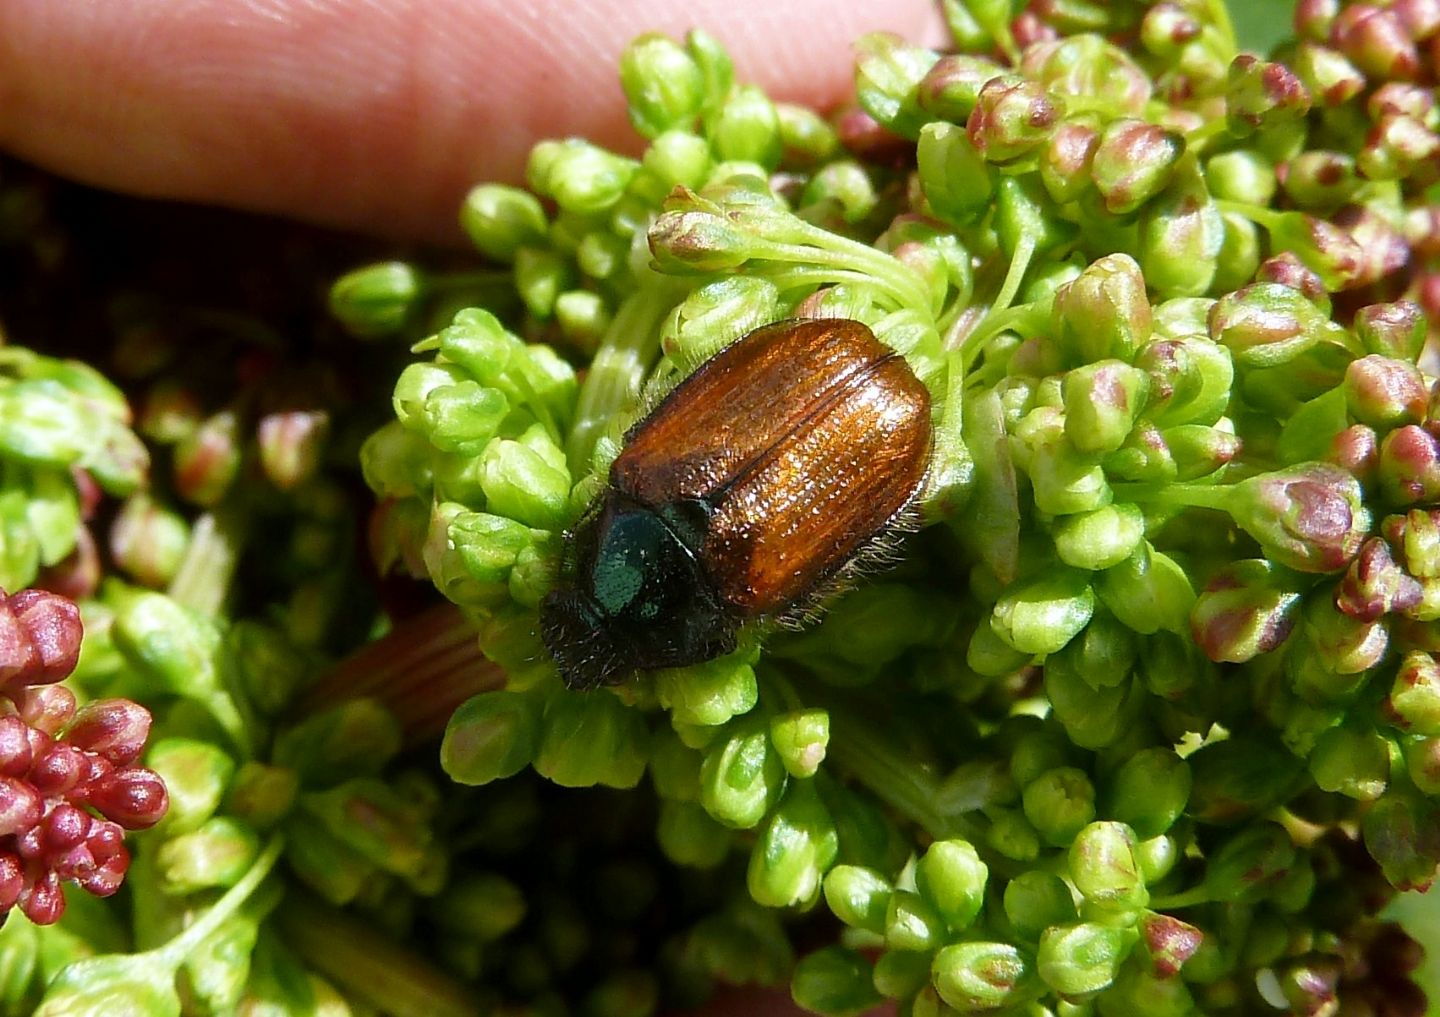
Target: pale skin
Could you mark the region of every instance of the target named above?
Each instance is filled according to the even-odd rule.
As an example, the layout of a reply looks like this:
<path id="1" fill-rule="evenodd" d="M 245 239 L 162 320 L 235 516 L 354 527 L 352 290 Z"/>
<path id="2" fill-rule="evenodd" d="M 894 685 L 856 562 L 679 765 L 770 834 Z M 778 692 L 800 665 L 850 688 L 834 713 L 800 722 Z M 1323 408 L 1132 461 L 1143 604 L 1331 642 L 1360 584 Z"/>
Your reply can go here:
<path id="1" fill-rule="evenodd" d="M 6 0 L 0 3 L 0 149 L 65 176 L 120 192 L 256 211 L 398 239 L 463 243 L 455 215 L 466 189 L 484 180 L 520 181 L 529 147 L 542 138 L 578 135 L 633 153 L 643 144 L 627 123 L 615 67 L 624 43 L 642 31 L 659 30 L 677 37 L 699 25 L 721 40 L 735 60 L 737 79 L 758 84 L 774 98 L 826 109 L 847 98 L 852 84 L 852 41 L 868 30 L 886 30 L 937 46 L 946 38 L 937 3 L 930 0 L 470 0 Z M 746 990 L 708 1006 L 707 1016 L 798 1014 L 784 994 Z"/>
<path id="2" fill-rule="evenodd" d="M 0 148 L 67 176 L 111 189 L 270 213 L 387 236 L 459 242 L 455 211 L 468 186 L 483 180 L 519 180 L 530 145 L 541 138 L 578 135 L 630 151 L 640 144 L 626 122 L 615 66 L 625 42 L 645 30 L 661 30 L 677 37 L 697 25 L 717 36 L 734 56 L 738 80 L 758 83 L 774 97 L 824 108 L 844 98 L 851 87 L 852 41 L 865 31 L 882 29 L 936 44 L 945 37 L 934 0 L 392 0 L 7 0 L 0 4 Z"/>

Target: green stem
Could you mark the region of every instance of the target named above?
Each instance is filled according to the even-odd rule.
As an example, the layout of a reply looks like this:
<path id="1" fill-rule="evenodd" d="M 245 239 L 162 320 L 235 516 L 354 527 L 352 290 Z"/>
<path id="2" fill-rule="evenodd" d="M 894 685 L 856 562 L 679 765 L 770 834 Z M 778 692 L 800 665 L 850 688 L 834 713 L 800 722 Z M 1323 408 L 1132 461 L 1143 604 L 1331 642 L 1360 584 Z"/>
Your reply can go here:
<path id="1" fill-rule="evenodd" d="M 575 421 L 566 444 L 566 454 L 572 472 L 576 477 L 588 474 L 591 455 L 602 431 L 618 413 L 630 407 L 638 398 L 643 381 L 658 353 L 660 324 L 673 305 L 676 281 L 658 277 L 644 281 L 619 307 L 593 359 L 579 393 Z"/>
<path id="2" fill-rule="evenodd" d="M 1150 899 L 1149 907 L 1153 910 L 1164 911 L 1195 906 L 1210 902 L 1213 898 L 1203 883 L 1184 891 L 1164 897 Z"/>
<path id="3" fill-rule="evenodd" d="M 476 993 L 373 929 L 369 924 L 336 910 L 309 893 L 292 888 L 275 915 L 285 939 L 309 966 L 334 981 L 338 987 L 385 1013 L 400 1017 L 475 1017 L 481 1012 Z"/>
<path id="4" fill-rule="evenodd" d="M 1117 501 L 1126 501 L 1150 505 L 1161 505 L 1171 507 L 1190 507 L 1211 509 L 1228 513 L 1228 505 L 1232 498 L 1232 485 L 1223 484 L 1211 485 L 1175 483 L 1165 484 L 1133 483 L 1113 483 L 1111 488 Z"/>
<path id="5" fill-rule="evenodd" d="M 240 909 L 269 873 L 278 859 L 283 847 L 283 838 L 275 834 L 257 857 L 245 875 L 236 883 L 192 925 L 165 945 L 149 953 L 157 962 L 175 970 L 202 942 L 207 939 L 226 921 Z"/>

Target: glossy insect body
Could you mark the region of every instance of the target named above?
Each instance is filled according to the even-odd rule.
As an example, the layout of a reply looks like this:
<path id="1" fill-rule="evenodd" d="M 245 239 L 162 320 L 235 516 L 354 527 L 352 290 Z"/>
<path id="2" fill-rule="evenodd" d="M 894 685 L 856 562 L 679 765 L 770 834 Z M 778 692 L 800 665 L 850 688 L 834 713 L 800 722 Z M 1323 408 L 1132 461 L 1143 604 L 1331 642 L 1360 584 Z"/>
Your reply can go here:
<path id="1" fill-rule="evenodd" d="M 750 332 L 705 363 L 628 432 L 604 492 L 568 540 L 565 580 L 541 604 L 542 635 L 570 688 L 585 688 L 622 679 L 634 670 L 695 664 L 733 650 L 738 628 L 749 621 L 781 619 L 807 605 L 821 586 L 901 518 L 925 479 L 932 442 L 930 396 L 903 359 L 878 341 L 864 324 L 842 319 L 784 321 Z"/>

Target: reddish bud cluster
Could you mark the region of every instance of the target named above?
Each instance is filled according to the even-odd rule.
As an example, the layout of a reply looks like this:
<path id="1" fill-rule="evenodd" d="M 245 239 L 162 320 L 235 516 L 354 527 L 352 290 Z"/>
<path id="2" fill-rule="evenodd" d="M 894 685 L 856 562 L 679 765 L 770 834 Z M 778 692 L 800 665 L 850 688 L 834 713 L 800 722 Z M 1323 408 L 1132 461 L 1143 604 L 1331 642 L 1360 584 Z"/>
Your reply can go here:
<path id="1" fill-rule="evenodd" d="M 123 840 L 125 831 L 149 828 L 162 818 L 168 805 L 168 793 L 158 773 L 135 764 L 145 746 L 152 718 L 144 707 L 125 699 L 96 700 L 77 710 L 74 693 L 58 683 L 75 667 L 83 629 L 75 603 L 49 592 L 26 590 L 9 597 L 0 592 L 0 762 L 0 922 L 16 905 L 35 924 L 53 924 L 65 910 L 62 882 L 72 882 L 96 896 L 110 896 L 121 886 L 130 861 Z"/>

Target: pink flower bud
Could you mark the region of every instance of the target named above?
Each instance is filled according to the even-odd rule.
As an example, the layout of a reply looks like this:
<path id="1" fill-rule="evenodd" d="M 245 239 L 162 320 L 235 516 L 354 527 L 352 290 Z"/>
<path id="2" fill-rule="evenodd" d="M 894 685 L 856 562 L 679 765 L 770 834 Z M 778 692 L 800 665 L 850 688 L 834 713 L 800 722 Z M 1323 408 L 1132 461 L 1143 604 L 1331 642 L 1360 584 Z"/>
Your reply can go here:
<path id="1" fill-rule="evenodd" d="M 32 762 L 32 753 L 28 736 L 28 727 L 20 717 L 14 714 L 0 717 L 0 776 L 9 777 L 23 777 L 29 772 Z"/>
<path id="2" fill-rule="evenodd" d="M 130 862 L 130 857 L 126 848 L 120 847 L 115 854 L 99 862 L 95 870 L 90 874 L 77 880 L 78 885 L 87 892 L 97 897 L 107 897 L 114 894 L 122 884 Z"/>
<path id="3" fill-rule="evenodd" d="M 8 914 L 18 900 L 24 886 L 23 866 L 18 856 L 12 851 L 0 851 L 0 918 Z"/>
<path id="4" fill-rule="evenodd" d="M 85 757 L 82 751 L 64 742 L 53 742 L 44 752 L 36 758 L 29 775 L 29 781 L 39 793 L 48 797 L 65 795 L 79 785 L 85 772 Z"/>
<path id="5" fill-rule="evenodd" d="M 163 817 L 168 806 L 168 795 L 163 781 L 157 773 L 145 768 L 132 767 L 117 770 L 93 786 L 86 789 L 85 798 L 105 817 L 130 830 L 144 829 L 154 825 Z"/>
<path id="6" fill-rule="evenodd" d="M 59 879 L 53 871 L 46 871 L 20 893 L 18 904 L 23 914 L 35 925 L 50 925 L 59 920 L 65 909 L 65 900 Z"/>
<path id="7" fill-rule="evenodd" d="M 13 778 L 0 778 L 0 836 L 24 833 L 37 825 L 43 817 L 43 799 L 29 783 Z"/>
<path id="8" fill-rule="evenodd" d="M 76 698 L 73 692 L 60 684 L 26 688 L 16 700 L 22 720 L 31 727 L 53 737 L 71 720 L 75 712 Z"/>
<path id="9" fill-rule="evenodd" d="M 151 715 L 144 707 L 127 699 L 116 698 L 95 701 L 86 705 L 74 717 L 64 739 L 82 750 L 99 754 L 115 764 L 122 765 L 135 761 L 143 750 L 151 727 Z"/>
<path id="10" fill-rule="evenodd" d="M 22 676 L 25 684 L 46 684 L 60 681 L 72 672 L 77 662 L 83 633 L 83 627 L 78 608 L 73 601 L 45 590 L 23 590 L 10 597 L 6 605 L 19 623 L 34 650 L 36 661 L 33 669 Z"/>
<path id="11" fill-rule="evenodd" d="M 88 813 L 71 804 L 62 802 L 54 807 L 41 823 L 39 827 L 44 847 L 47 853 L 63 853 L 78 845 L 83 844 L 87 838 L 92 820 Z"/>

